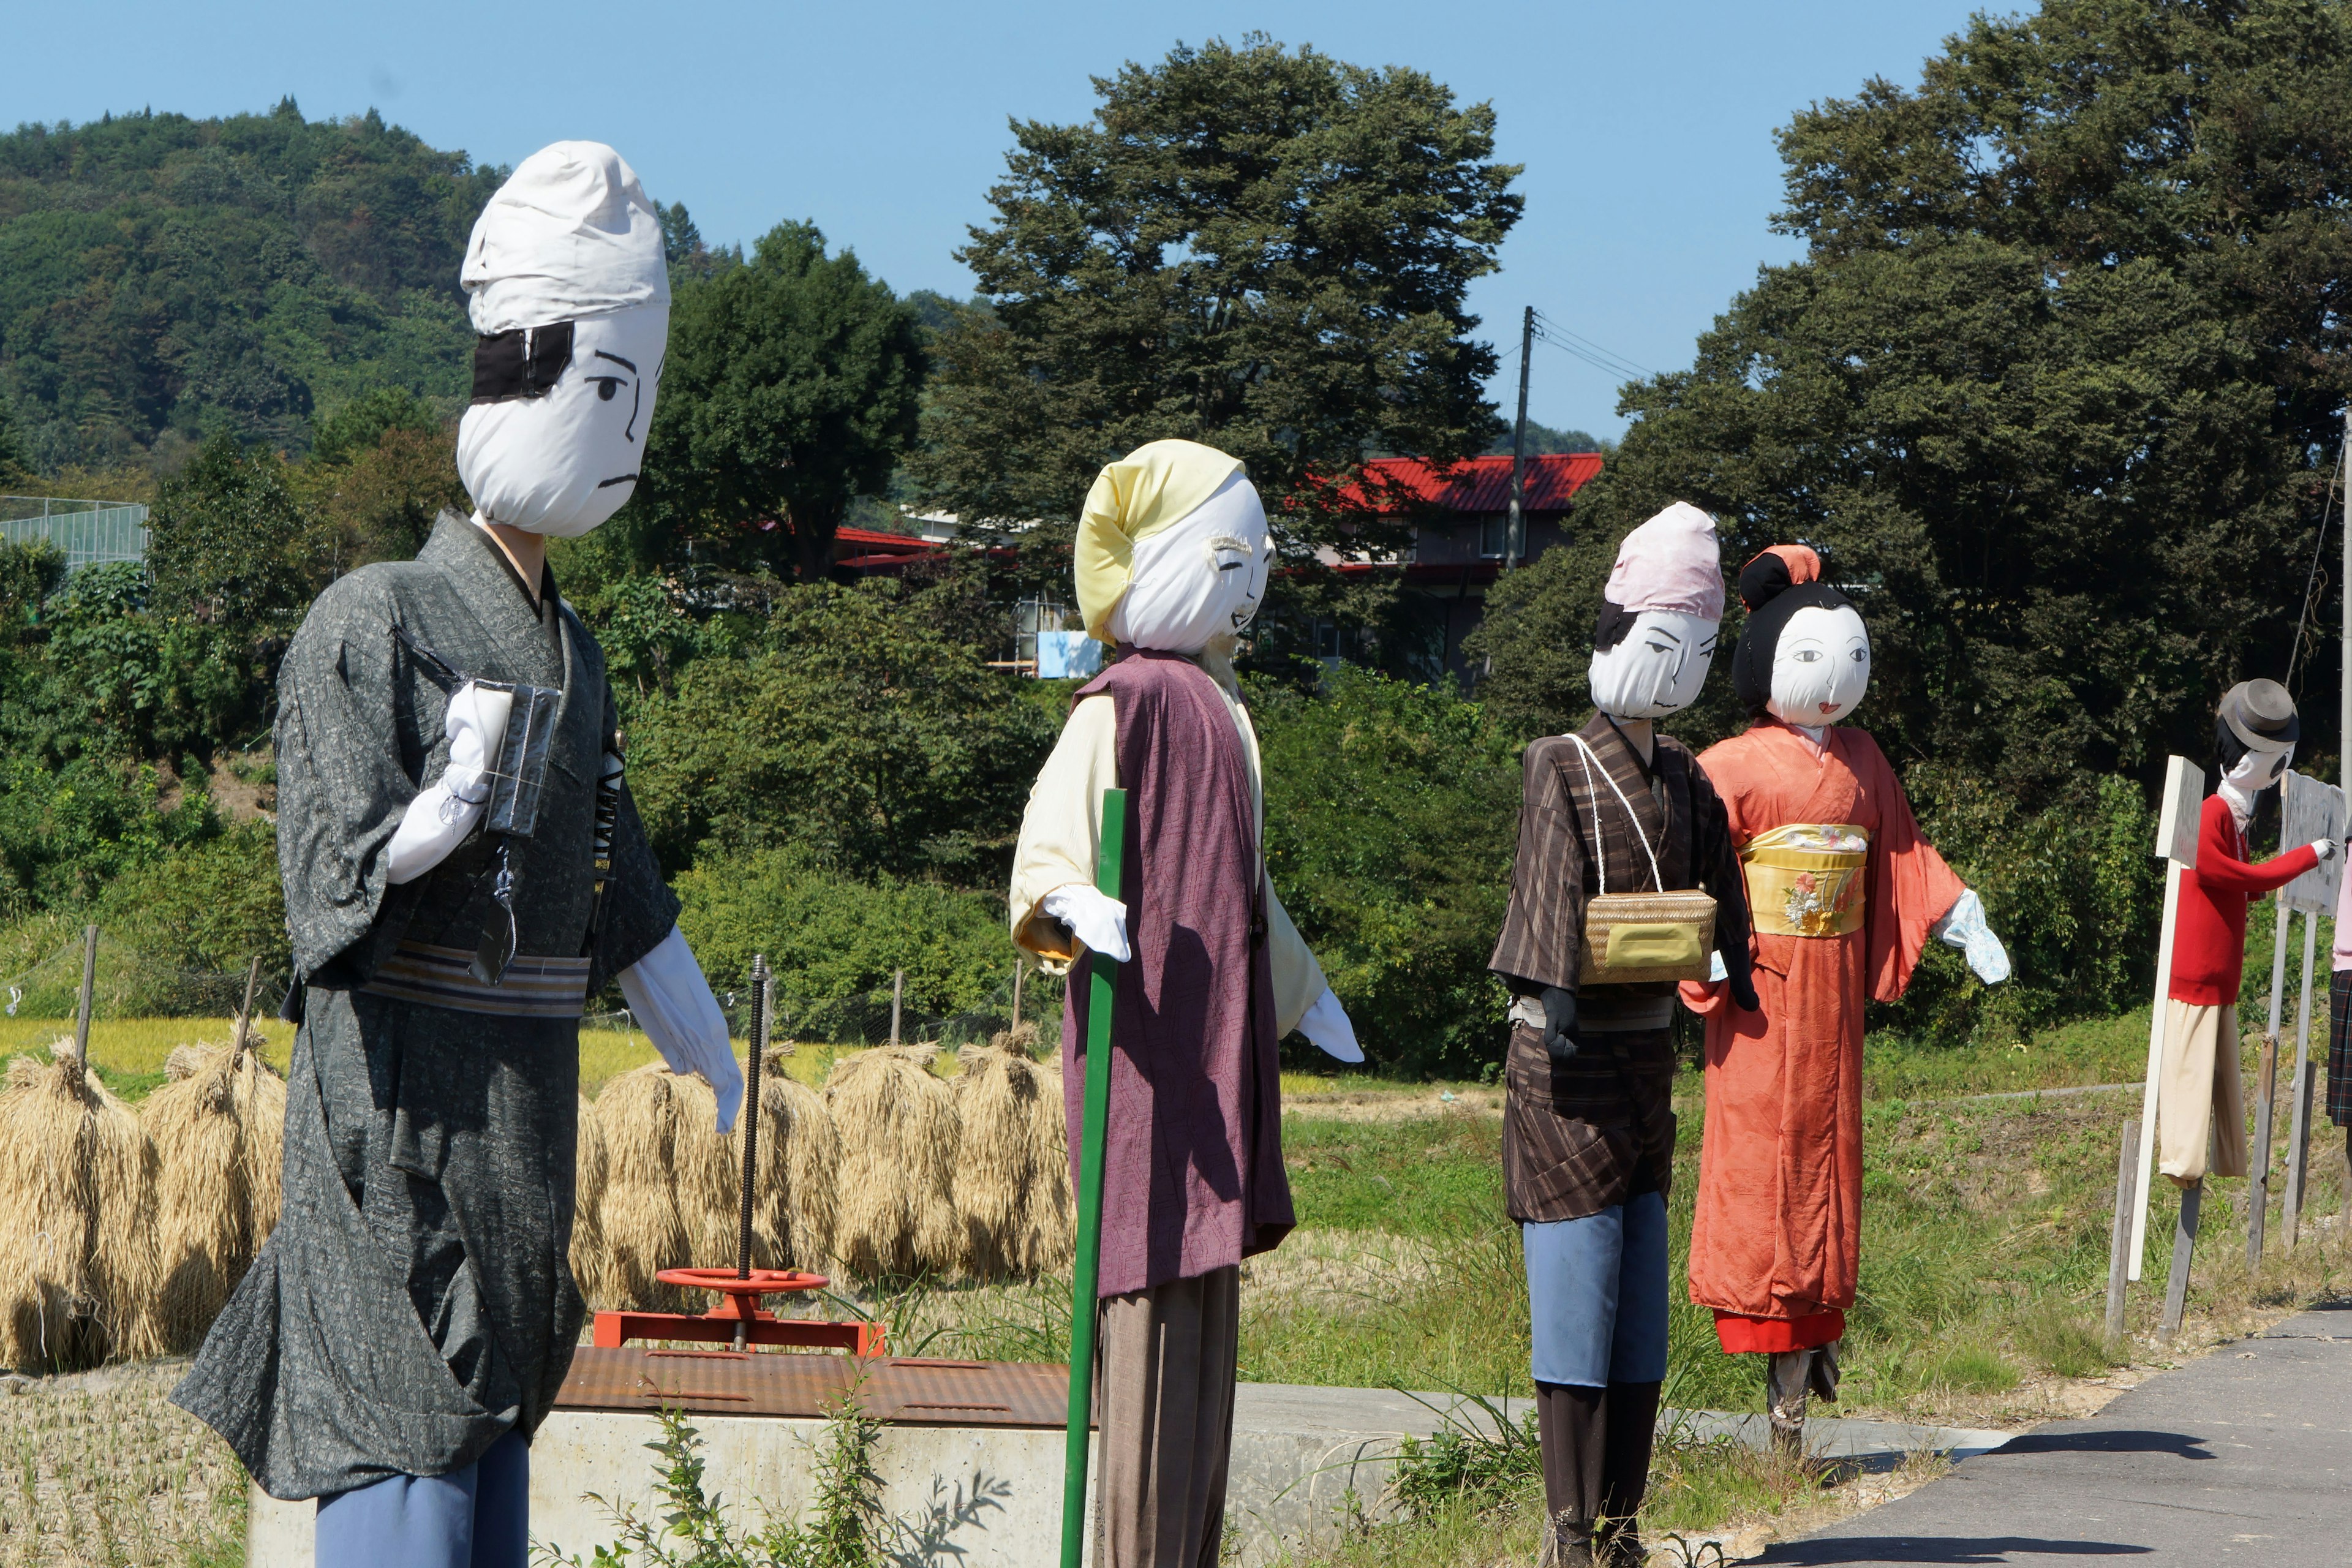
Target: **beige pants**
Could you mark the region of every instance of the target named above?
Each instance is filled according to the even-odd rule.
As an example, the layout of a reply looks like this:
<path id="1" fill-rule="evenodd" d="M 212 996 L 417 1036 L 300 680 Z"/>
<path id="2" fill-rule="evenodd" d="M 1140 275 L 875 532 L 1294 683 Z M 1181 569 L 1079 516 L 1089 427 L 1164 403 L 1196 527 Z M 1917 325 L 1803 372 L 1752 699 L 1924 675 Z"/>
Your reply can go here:
<path id="1" fill-rule="evenodd" d="M 1238 1268 L 1229 1267 L 1108 1300 L 1103 1304 L 1097 1406 L 1101 1466 L 1097 1563 L 1102 1568 L 1215 1568 L 1219 1559 L 1231 1443 L 1238 1338 Z"/>
<path id="2" fill-rule="evenodd" d="M 2234 1005 L 2213 1006 L 2193 1005 L 2168 998 L 2158 1089 L 2158 1170 L 2184 1187 L 2198 1181 L 2210 1173 L 2227 1177 L 2245 1177 L 2249 1170 L 2240 1072 L 2239 1042 Z"/>

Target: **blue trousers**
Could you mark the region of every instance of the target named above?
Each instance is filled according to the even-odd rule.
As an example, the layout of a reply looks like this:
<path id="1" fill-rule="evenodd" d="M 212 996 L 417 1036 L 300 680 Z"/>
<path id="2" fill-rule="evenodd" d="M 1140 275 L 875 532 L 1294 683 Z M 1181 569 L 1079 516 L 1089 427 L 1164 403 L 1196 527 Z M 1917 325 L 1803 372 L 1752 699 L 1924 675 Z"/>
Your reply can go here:
<path id="1" fill-rule="evenodd" d="M 475 1463 L 445 1476 L 427 1478 L 395 1476 L 319 1501 L 316 1524 L 315 1568 L 527 1568 L 529 1532 L 529 1447 L 520 1435 L 509 1430 Z"/>
<path id="2" fill-rule="evenodd" d="M 1667 1363 L 1668 1226 L 1664 1195 L 1653 1191 L 1587 1216 L 1559 1222 L 1522 1224 L 1523 1246 L 1531 1306 L 1532 1375 L 1537 1382 L 1599 1388 L 1615 1383 L 1661 1383 Z"/>

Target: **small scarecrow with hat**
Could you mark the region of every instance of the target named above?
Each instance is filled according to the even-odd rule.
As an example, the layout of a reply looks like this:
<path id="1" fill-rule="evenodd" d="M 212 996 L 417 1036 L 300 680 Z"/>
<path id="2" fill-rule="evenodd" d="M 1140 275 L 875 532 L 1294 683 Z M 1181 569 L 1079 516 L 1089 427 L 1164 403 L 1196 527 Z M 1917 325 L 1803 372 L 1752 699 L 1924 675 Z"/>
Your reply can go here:
<path id="1" fill-rule="evenodd" d="M 1924 837 L 1895 770 L 1869 733 L 1841 722 L 1864 698 L 1870 674 L 1869 634 L 1854 605 L 1822 577 L 1818 554 L 1803 545 L 1776 545 L 1748 562 L 1738 584 L 1748 615 L 1733 660 L 1735 692 L 1754 721 L 1746 731 L 1711 747 L 1697 759 L 1726 805 L 1753 919 L 1759 1012 L 1716 983 L 1684 983 L 1684 1001 L 1707 1016 L 1706 1122 L 1689 1268 L 1690 1299 L 1713 1311 L 1725 1352 L 1768 1354 L 1768 1397 L 1775 1441 L 1800 1448 L 1809 1392 L 1834 1401 L 1845 1310 L 1855 1301 L 1862 1186 L 1862 1054 L 1865 1002 L 1900 999 L 1930 939 L 1959 948 L 1986 984 L 2007 979 L 2010 963 L 1978 900 Z"/>
<path id="2" fill-rule="evenodd" d="M 2299 719 L 2292 698 L 2280 683 L 2260 679 L 2233 685 L 2221 701 L 2214 729 L 2220 783 L 2200 810 L 2197 861 L 2181 874 L 2158 1082 L 2158 1170 L 2184 1190 L 2210 1173 L 2243 1177 L 2249 1170 L 2238 1061 L 2235 1004 L 2242 983 L 2248 909 L 2252 898 L 2283 886 L 2337 852 L 2335 842 L 2322 838 L 2257 865 L 2250 862 L 2247 832 L 2262 794 L 2279 786 L 2299 738 Z"/>

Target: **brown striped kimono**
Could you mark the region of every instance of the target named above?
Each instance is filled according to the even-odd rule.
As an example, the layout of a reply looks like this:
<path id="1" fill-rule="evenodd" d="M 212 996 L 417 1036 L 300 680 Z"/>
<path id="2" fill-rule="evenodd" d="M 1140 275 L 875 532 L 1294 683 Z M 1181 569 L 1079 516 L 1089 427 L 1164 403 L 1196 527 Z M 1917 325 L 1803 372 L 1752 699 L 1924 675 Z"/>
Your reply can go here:
<path id="1" fill-rule="evenodd" d="M 1599 762 L 1588 784 L 1586 758 L 1567 736 L 1539 739 L 1525 753 L 1524 797 L 1510 903 L 1489 967 L 1526 996 L 1550 985 L 1577 990 L 1580 1047 L 1571 1062 L 1556 1064 L 1543 1048 L 1538 1026 L 1516 1022 L 1507 1050 L 1504 1153 L 1507 1212 L 1521 1222 L 1551 1222 L 1585 1216 L 1667 1184 L 1673 1156 L 1671 983 L 1579 986 L 1586 900 L 1600 890 L 1601 856 L 1612 891 L 1654 889 L 1651 861 L 1615 791 L 1633 805 L 1667 890 L 1703 887 L 1717 900 L 1717 943 L 1726 963 L 1744 973 L 1749 958 L 1749 921 L 1740 869 L 1722 804 L 1687 748 L 1660 733 L 1648 766 L 1606 715 L 1596 713 L 1580 732 Z"/>

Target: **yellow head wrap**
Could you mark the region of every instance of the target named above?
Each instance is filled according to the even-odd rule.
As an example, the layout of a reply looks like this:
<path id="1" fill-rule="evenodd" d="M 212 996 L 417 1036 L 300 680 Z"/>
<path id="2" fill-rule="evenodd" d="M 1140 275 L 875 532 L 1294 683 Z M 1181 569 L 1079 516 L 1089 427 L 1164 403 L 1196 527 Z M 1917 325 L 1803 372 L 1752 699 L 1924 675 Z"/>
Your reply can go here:
<path id="1" fill-rule="evenodd" d="M 1244 465 L 1238 459 L 1200 443 L 1168 438 L 1146 444 L 1125 458 L 1104 467 L 1088 492 L 1075 543 L 1076 593 L 1088 634 L 1108 642 L 1110 617 L 1129 586 L 1134 544 L 1189 516 Z"/>

